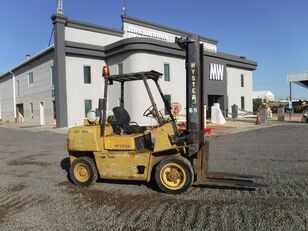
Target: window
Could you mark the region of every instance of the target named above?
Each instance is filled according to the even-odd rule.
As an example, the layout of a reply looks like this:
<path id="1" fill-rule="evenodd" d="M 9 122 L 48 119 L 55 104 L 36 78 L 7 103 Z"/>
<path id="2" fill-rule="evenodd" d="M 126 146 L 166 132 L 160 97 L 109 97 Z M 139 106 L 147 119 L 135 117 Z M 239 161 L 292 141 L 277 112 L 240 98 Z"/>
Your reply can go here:
<path id="1" fill-rule="evenodd" d="M 55 124 L 56 122 L 56 105 L 55 100 L 52 101 L 53 105 L 53 118 Z"/>
<path id="2" fill-rule="evenodd" d="M 241 87 L 244 87 L 244 76 L 245 75 L 241 74 Z"/>
<path id="3" fill-rule="evenodd" d="M 20 91 L 20 86 L 19 88 L 20 84 L 19 86 L 19 80 L 16 80 L 16 86 L 17 94 L 19 97 Z"/>
<path id="4" fill-rule="evenodd" d="M 164 80 L 166 81 L 170 81 L 170 68 L 169 64 L 164 64 Z"/>
<path id="5" fill-rule="evenodd" d="M 118 74 L 123 74 L 123 63 L 119 63 L 121 64 L 118 64 Z"/>
<path id="6" fill-rule="evenodd" d="M 84 83 L 90 84 L 91 82 L 91 67 L 89 66 L 84 66 Z"/>
<path id="7" fill-rule="evenodd" d="M 51 66 L 50 71 L 51 79 L 51 83 L 53 87 L 55 84 L 55 70 L 54 66 Z"/>
<path id="8" fill-rule="evenodd" d="M 84 104 L 85 106 L 85 117 L 87 117 L 87 113 L 92 109 L 92 100 L 85 100 Z"/>
<path id="9" fill-rule="evenodd" d="M 241 109 L 244 110 L 245 110 L 245 99 L 242 95 L 241 100 Z"/>
<path id="10" fill-rule="evenodd" d="M 33 119 L 34 115 L 33 117 L 33 103 L 30 103 L 30 119 Z"/>
<path id="11" fill-rule="evenodd" d="M 164 99 L 168 102 L 169 106 L 171 105 L 171 95 L 164 95 Z M 166 106 L 165 107 L 164 112 L 165 110 L 165 115 L 168 115 L 168 112 Z"/>
<path id="12" fill-rule="evenodd" d="M 30 72 L 28 75 L 28 85 L 33 84 L 33 72 Z"/>

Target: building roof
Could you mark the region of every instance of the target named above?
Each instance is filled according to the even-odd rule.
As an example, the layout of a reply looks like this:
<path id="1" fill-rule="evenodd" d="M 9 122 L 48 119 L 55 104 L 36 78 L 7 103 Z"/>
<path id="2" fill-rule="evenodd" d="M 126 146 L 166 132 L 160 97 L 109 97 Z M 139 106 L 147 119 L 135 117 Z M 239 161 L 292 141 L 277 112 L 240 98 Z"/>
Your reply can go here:
<path id="1" fill-rule="evenodd" d="M 292 73 L 288 74 L 288 82 L 293 82 L 308 89 L 308 72 L 302 72 L 300 73 Z"/>
<path id="2" fill-rule="evenodd" d="M 0 74 L 0 79 L 5 76 L 10 74 L 12 71 L 13 73 L 15 72 L 20 68 L 34 61 L 35 60 L 40 58 L 50 52 L 54 50 L 54 45 L 52 45 L 43 50 L 30 57 L 30 58 L 20 63 L 6 71 Z"/>
<path id="3" fill-rule="evenodd" d="M 254 99 L 261 98 L 265 98 L 267 96 L 274 97 L 274 95 L 271 91 L 267 90 L 263 91 L 253 91 L 253 97 Z"/>

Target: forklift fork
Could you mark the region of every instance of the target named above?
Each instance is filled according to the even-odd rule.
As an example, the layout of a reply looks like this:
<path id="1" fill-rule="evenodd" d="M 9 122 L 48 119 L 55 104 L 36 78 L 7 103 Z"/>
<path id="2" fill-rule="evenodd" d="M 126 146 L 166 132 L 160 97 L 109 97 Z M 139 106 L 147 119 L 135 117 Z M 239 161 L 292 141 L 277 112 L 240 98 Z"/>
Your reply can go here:
<path id="1" fill-rule="evenodd" d="M 205 141 L 201 148 L 197 153 L 197 160 L 195 170 L 196 176 L 196 180 L 193 185 L 206 186 L 215 186 L 222 187 L 250 189 L 256 189 L 262 187 L 266 187 L 269 185 L 265 181 L 264 177 L 252 175 L 236 174 L 224 172 L 212 172 L 208 171 L 209 151 L 209 142 Z"/>

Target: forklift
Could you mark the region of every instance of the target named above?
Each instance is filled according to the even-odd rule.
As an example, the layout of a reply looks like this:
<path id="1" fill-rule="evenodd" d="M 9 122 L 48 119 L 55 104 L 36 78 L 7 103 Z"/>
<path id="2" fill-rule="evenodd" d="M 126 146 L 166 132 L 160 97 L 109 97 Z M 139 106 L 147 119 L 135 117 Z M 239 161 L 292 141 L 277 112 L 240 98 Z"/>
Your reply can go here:
<path id="1" fill-rule="evenodd" d="M 162 73 L 152 71 L 114 75 L 110 75 L 108 66 L 103 67 L 104 89 L 104 98 L 99 100 L 99 119 L 97 119 L 97 113 L 93 110 L 89 112 L 83 126 L 71 127 L 68 132 L 67 144 L 70 162 L 70 176 L 74 184 L 81 187 L 87 187 L 95 183 L 98 179 L 150 181 L 154 178 L 158 186 L 163 192 L 171 194 L 178 194 L 186 191 L 193 185 L 221 186 L 225 187 L 254 189 L 260 187 L 266 186 L 262 177 L 256 176 L 235 174 L 220 172 L 212 172 L 208 171 L 209 143 L 205 138 L 204 131 L 204 109 L 203 44 L 200 44 L 198 35 L 185 38 L 177 38 L 176 42 L 186 53 L 186 128 L 183 132 L 179 130 L 175 119 L 172 113 L 170 104 L 165 98 L 159 83 Z M 151 105 L 144 111 L 143 116 L 154 118 L 158 126 L 152 131 L 131 121 L 130 117 L 124 106 L 124 88 L 126 82 L 139 81 L 144 83 Z M 108 88 L 118 81 L 121 87 L 120 106 L 113 108 L 113 115 L 107 117 L 107 104 Z M 166 108 L 167 118 L 158 109 L 148 82 L 153 81 Z"/>

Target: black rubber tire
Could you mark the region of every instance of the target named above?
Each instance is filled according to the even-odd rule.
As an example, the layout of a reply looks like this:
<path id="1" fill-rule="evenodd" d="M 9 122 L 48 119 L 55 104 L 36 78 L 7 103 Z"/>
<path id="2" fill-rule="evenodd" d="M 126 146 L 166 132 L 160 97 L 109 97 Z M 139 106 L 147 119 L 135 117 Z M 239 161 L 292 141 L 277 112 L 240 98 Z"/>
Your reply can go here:
<path id="1" fill-rule="evenodd" d="M 190 162 L 186 158 L 177 156 L 178 157 L 169 157 L 161 161 L 157 166 L 155 172 L 155 179 L 158 186 L 163 192 L 170 194 L 179 194 L 186 191 L 190 188 L 194 181 L 194 175 L 193 168 Z M 186 176 L 186 180 L 184 184 L 181 188 L 177 189 L 170 189 L 165 186 L 161 180 L 161 172 L 165 165 L 170 164 L 170 163 L 174 163 L 179 165 L 184 169 Z"/>
<path id="2" fill-rule="evenodd" d="M 307 117 L 303 117 L 302 119 L 303 123 L 308 123 L 308 118 Z"/>
<path id="3" fill-rule="evenodd" d="M 70 174 L 71 178 L 74 183 L 75 184 L 80 187 L 88 187 L 93 184 L 97 181 L 98 177 L 97 169 L 94 160 L 90 157 L 80 157 L 76 159 L 75 159 L 71 165 L 70 168 Z M 87 168 L 86 169 L 89 173 L 89 178 L 87 181 L 83 182 L 78 180 L 74 174 L 74 168 L 80 164 Z"/>

